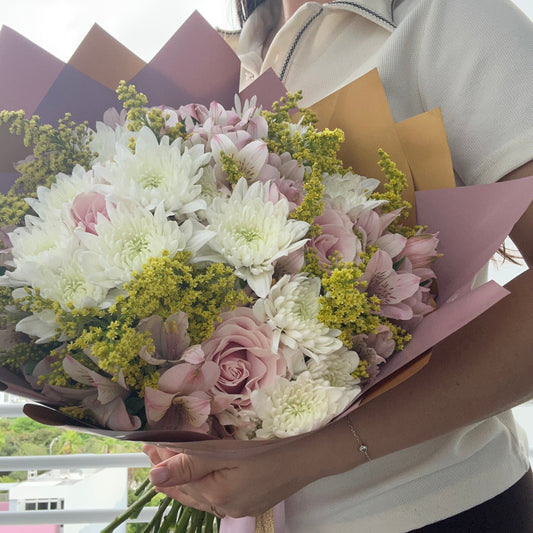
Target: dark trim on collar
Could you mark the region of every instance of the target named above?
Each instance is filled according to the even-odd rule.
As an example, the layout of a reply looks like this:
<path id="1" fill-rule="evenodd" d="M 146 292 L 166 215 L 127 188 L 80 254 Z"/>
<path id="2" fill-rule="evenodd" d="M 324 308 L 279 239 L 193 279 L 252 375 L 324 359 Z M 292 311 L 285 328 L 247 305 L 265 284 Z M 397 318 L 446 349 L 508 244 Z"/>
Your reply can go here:
<path id="1" fill-rule="evenodd" d="M 322 6 L 319 10 L 310 17 L 295 37 L 289 50 L 287 54 L 280 73 L 280 79 L 283 83 L 285 80 L 286 72 L 293 54 L 302 36 L 307 29 L 312 23 L 316 19 L 321 15 L 324 10 Z"/>
<path id="2" fill-rule="evenodd" d="M 368 14 L 393 28 L 396 28 L 393 18 L 393 10 L 394 0 L 389 0 L 389 18 L 385 17 L 366 7 L 356 2 L 348 0 L 334 0 L 330 2 L 330 5 L 345 5 L 353 7 Z"/>

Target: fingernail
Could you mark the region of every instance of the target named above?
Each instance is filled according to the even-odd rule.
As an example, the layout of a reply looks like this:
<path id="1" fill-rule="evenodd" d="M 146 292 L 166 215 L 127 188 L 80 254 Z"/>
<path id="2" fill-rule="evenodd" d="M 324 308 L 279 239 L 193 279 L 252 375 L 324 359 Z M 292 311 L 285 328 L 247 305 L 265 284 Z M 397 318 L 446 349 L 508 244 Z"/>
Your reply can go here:
<path id="1" fill-rule="evenodd" d="M 153 485 L 157 485 L 166 482 L 169 478 L 169 469 L 166 467 L 159 467 L 151 470 L 149 476 L 150 480 Z"/>

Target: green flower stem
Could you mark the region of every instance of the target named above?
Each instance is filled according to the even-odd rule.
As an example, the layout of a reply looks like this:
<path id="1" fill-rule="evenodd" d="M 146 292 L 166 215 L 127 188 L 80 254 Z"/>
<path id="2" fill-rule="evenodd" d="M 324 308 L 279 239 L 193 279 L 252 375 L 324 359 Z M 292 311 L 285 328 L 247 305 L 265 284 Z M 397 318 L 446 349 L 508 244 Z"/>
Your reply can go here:
<path id="1" fill-rule="evenodd" d="M 137 489 L 134 494 L 135 496 L 139 496 L 143 493 L 150 483 L 150 481 L 148 477 L 147 477 Z"/>
<path id="2" fill-rule="evenodd" d="M 192 518 L 190 528 L 190 533 L 201 533 L 204 523 L 206 512 L 198 510 L 194 510 L 192 514 Z"/>
<path id="3" fill-rule="evenodd" d="M 179 502 L 174 500 L 172 503 L 172 506 L 168 514 L 167 514 L 159 531 L 159 533 L 167 533 L 172 528 L 175 533 L 179 533 L 183 530 L 178 529 L 179 525 L 184 514 L 188 513 L 187 523 L 190 516 L 191 509 L 183 506 Z M 176 525 L 179 510 L 183 510 L 182 511 L 180 519 Z"/>
<path id="4" fill-rule="evenodd" d="M 158 510 L 152 519 L 148 524 L 143 530 L 142 533 L 148 533 L 152 531 L 152 530 L 156 533 L 158 532 L 160 528 L 163 515 L 165 510 L 172 501 L 172 498 L 167 497 L 160 502 Z"/>
<path id="5" fill-rule="evenodd" d="M 143 494 L 141 498 L 135 502 L 121 515 L 116 518 L 107 526 L 101 530 L 101 533 L 110 533 L 114 531 L 117 527 L 128 519 L 133 517 L 134 518 L 138 515 L 147 503 L 151 501 L 151 499 L 157 495 L 157 491 L 152 488 Z"/>
<path id="6" fill-rule="evenodd" d="M 213 533 L 213 529 L 214 521 L 215 521 L 213 515 L 208 514 L 207 513 L 206 518 L 204 533 Z"/>

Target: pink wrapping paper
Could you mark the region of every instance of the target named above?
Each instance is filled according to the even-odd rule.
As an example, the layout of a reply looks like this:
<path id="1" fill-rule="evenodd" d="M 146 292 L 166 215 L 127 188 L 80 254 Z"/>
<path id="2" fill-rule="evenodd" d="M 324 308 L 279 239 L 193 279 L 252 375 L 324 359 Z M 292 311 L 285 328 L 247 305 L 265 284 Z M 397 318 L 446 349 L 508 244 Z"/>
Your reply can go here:
<path id="1" fill-rule="evenodd" d="M 440 231 L 440 250 L 445 256 L 436 263 L 440 292 L 438 309 L 423 321 L 413 334 L 413 338 L 404 351 L 393 356 L 375 382 L 365 387 L 364 392 L 413 361 L 427 350 L 471 321 L 509 293 L 493 282 L 472 291 L 470 287 L 473 277 L 495 252 L 533 198 L 533 177 L 494 185 L 416 192 L 418 223 L 429 225 L 429 231 Z M 0 34 L 0 96 L 0 108 L 24 107 L 28 114 L 36 112 L 45 120 L 54 122 L 68 110 L 76 120 L 87 120 L 92 124 L 101 118 L 106 107 L 119 106 L 113 91 L 69 65 L 65 65 L 8 28 L 4 28 Z M 177 106 L 191 102 L 209 104 L 214 98 L 226 106 L 232 106 L 234 93 L 238 90 L 239 65 L 236 57 L 224 41 L 196 12 L 175 34 L 156 57 L 136 74 L 131 81 L 148 96 L 150 103 Z M 53 405 L 22 379 L 0 368 L 0 384 L 9 392 L 27 397 L 42 404 L 29 404 L 24 408 L 27 415 L 41 422 L 75 428 L 121 439 L 148 441 L 171 446 L 175 449 L 221 457 L 242 457 L 259 453 L 269 446 L 280 446 L 292 439 L 273 441 L 223 441 L 179 431 L 154 431 L 125 433 L 85 426 L 54 409 Z M 267 107 L 284 93 L 284 88 L 273 72 L 269 71 L 244 91 L 242 97 L 257 95 L 260 103 Z M 0 170 L 2 178 L 13 180 L 15 175 L 7 163 L 8 158 L 23 153 L 12 141 L 5 141 L 0 153 Z M 225 519 L 222 531 L 226 533 L 253 531 L 255 519 Z M 283 528 L 283 505 L 275 507 L 276 533 Z M 13 83 L 5 83 L 7 73 L 13 74 Z M 21 70 L 19 65 L 31 65 L 31 69 Z M 0 131 L 0 141 L 5 133 Z"/>
<path id="2" fill-rule="evenodd" d="M 533 197 L 533 177 L 512 182 L 493 185 L 416 192 L 418 223 L 427 224 L 431 230 L 440 232 L 441 242 L 440 248 L 444 255 L 437 264 L 440 293 L 439 308 L 422 322 L 413 335 L 413 339 L 403 352 L 396 354 L 378 377 L 377 383 L 415 359 L 425 351 L 476 317 L 508 293 L 496 284 L 489 284 L 471 292 L 469 286 L 474 275 L 497 249 Z M 238 83 L 238 60 L 232 50 L 198 13 L 194 13 L 151 61 L 134 76 L 141 84 L 151 103 L 170 103 L 176 106 L 194 101 L 206 103 L 215 98 L 231 106 Z M 92 123 L 99 119 L 108 105 L 119 106 L 113 91 L 69 65 L 65 65 L 8 28 L 4 28 L 0 34 L 0 67 L 13 70 L 17 63 L 7 57 L 17 58 L 22 62 L 31 60 L 32 67 L 37 71 L 48 69 L 48 76 L 33 79 L 28 94 L 17 95 L 19 85 L 0 87 L 1 106 L 28 101 L 26 108 L 29 114 L 35 110 L 52 121 L 67 111 Z M 204 440 L 198 443 L 198 435 L 184 432 L 139 432 L 131 434 L 85 427 L 100 434 L 126 439 L 173 443 L 173 446 L 199 453 L 230 454 L 258 453 L 264 446 L 280 445 L 280 440 L 273 443 Z M 256 94 L 263 106 L 269 106 L 285 92 L 283 86 L 272 71 L 268 71 L 241 94 L 244 99 Z M 80 427 L 79 423 L 54 410 L 36 405 L 28 405 L 28 414 L 48 423 Z M 0 374 L 0 380 L 8 390 L 20 394 L 25 393 L 48 404 L 41 396 L 4 369 Z M 24 85 L 27 80 L 22 76 L 18 83 Z M 91 40 L 83 45 L 90 48 Z"/>

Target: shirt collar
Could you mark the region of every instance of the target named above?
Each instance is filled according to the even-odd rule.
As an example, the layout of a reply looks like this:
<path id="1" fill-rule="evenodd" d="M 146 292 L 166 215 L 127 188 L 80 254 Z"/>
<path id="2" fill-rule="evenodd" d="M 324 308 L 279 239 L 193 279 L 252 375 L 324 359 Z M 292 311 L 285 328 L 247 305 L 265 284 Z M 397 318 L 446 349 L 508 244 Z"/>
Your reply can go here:
<path id="1" fill-rule="evenodd" d="M 260 73 L 262 62 L 261 52 L 264 42 L 272 29 L 276 26 L 281 15 L 281 0 L 266 0 L 255 10 L 246 22 L 242 30 L 236 51 L 241 61 L 246 85 Z M 323 5 L 329 9 L 343 9 L 358 14 L 392 32 L 396 27 L 393 16 L 394 4 L 399 4 L 402 0 L 335 0 Z M 305 9 L 303 5 L 298 11 Z"/>
<path id="2" fill-rule="evenodd" d="M 370 20 L 390 30 L 394 29 L 396 26 L 394 22 L 393 12 L 394 0 L 361 0 L 357 1 L 345 0 L 334 0 L 329 3 L 330 6 L 343 7 L 348 10 L 357 13 Z"/>

